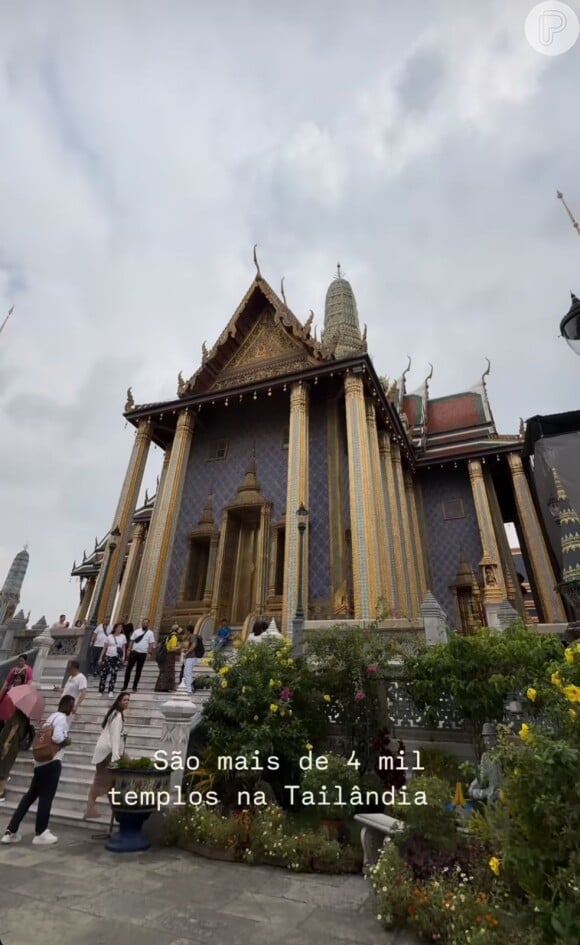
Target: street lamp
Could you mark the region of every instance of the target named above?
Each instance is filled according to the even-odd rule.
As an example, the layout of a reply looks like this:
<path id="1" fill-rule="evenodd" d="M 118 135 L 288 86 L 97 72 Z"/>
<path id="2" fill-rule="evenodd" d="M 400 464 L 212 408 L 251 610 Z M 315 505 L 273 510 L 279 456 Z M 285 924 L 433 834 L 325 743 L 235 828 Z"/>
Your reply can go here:
<path id="1" fill-rule="evenodd" d="M 306 530 L 309 512 L 302 502 L 296 513 L 299 536 L 298 561 L 298 575 L 297 600 L 295 617 L 293 621 L 293 645 L 295 655 L 301 656 L 303 651 L 303 634 L 305 614 L 303 600 L 303 569 L 304 547 L 304 535 Z"/>
<path id="2" fill-rule="evenodd" d="M 580 355 L 580 300 L 571 292 L 571 305 L 569 310 L 560 322 L 560 330 L 561 334 L 575 353 Z"/>
<path id="3" fill-rule="evenodd" d="M 298 522 L 299 542 L 298 577 L 296 619 L 304 620 L 305 616 L 303 602 L 303 557 L 304 537 L 309 513 L 302 502 L 296 513 Z"/>

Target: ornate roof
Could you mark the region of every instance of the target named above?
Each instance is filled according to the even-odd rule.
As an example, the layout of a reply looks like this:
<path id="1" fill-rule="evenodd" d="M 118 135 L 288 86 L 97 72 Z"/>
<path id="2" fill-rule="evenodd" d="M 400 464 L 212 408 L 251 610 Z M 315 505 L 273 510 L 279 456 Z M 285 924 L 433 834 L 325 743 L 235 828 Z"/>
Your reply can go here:
<path id="1" fill-rule="evenodd" d="M 180 378 L 177 396 L 184 398 L 194 394 L 225 390 L 251 382 L 291 373 L 333 358 L 334 345 L 317 342 L 311 332 L 313 313 L 303 325 L 262 277 L 257 275 L 241 302 L 211 350 L 202 345 L 202 362 L 200 368 L 186 381 Z"/>
<path id="2" fill-rule="evenodd" d="M 3 586 L 1 593 L 6 595 L 10 594 L 19 597 L 22 586 L 29 562 L 29 554 L 26 547 L 16 555 L 13 561 Z"/>

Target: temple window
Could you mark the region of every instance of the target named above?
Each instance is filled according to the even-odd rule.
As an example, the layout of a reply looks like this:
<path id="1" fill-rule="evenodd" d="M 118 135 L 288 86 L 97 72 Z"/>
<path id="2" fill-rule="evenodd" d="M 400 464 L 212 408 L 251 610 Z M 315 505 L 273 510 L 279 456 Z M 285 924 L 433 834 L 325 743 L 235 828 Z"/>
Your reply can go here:
<path id="1" fill-rule="evenodd" d="M 455 520 L 465 518 L 465 513 L 463 501 L 461 498 L 454 498 L 444 501 L 442 504 L 442 512 L 444 520 Z"/>
<path id="2" fill-rule="evenodd" d="M 208 569 L 210 544 L 210 539 L 207 537 L 197 537 L 191 539 L 185 594 L 185 599 L 192 601 L 201 601 L 204 595 Z"/>
<path id="3" fill-rule="evenodd" d="M 214 461 L 225 460 L 228 450 L 228 439 L 218 439 L 210 442 L 209 446 L 208 461 Z"/>

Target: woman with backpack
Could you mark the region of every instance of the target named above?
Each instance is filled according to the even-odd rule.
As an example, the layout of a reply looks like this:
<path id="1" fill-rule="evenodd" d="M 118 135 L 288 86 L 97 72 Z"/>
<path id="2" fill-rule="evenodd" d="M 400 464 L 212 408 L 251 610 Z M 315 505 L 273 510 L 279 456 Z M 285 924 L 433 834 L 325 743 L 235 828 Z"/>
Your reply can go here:
<path id="1" fill-rule="evenodd" d="M 115 701 L 104 717 L 102 724 L 102 730 L 97 741 L 91 762 L 96 768 L 93 782 L 89 790 L 86 810 L 84 816 L 85 820 L 99 819 L 100 813 L 96 806 L 96 802 L 99 797 L 108 793 L 112 786 L 112 777 L 108 767 L 123 757 L 124 747 L 123 743 L 124 713 L 129 705 L 131 695 L 127 692 L 122 692 Z"/>
<path id="2" fill-rule="evenodd" d="M 154 690 L 158 692 L 170 692 L 175 691 L 176 687 L 175 678 L 176 658 L 179 647 L 179 636 L 182 632 L 178 624 L 174 624 L 169 634 L 164 640 L 160 642 L 157 649 L 156 660 L 160 671 L 155 685 Z"/>

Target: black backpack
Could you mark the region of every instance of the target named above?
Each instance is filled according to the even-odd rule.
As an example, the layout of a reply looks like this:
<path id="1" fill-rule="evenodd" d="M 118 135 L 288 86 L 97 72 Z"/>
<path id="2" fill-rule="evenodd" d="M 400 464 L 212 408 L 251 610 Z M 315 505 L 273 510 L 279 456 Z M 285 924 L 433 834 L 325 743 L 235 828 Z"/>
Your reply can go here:
<path id="1" fill-rule="evenodd" d="M 201 637 L 198 637 L 196 643 L 194 654 L 196 658 L 202 658 L 205 653 L 205 646 L 203 641 Z"/>
<path id="2" fill-rule="evenodd" d="M 155 659 L 158 665 L 160 666 L 164 664 L 167 658 L 167 640 L 165 639 L 158 644 Z"/>

